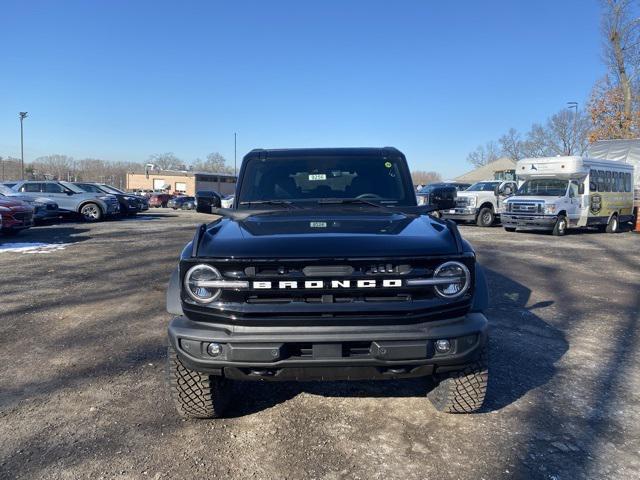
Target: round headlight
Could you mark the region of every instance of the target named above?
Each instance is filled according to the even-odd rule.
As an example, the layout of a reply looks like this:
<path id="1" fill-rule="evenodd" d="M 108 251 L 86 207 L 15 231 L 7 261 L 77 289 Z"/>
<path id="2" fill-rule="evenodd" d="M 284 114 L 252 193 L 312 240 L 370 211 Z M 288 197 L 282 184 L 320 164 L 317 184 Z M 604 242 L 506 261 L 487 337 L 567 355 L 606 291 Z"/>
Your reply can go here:
<path id="1" fill-rule="evenodd" d="M 201 264 L 191 267 L 187 272 L 184 279 L 184 286 L 187 293 L 192 299 L 199 303 L 208 303 L 212 302 L 220 295 L 221 291 L 219 288 L 211 288 L 206 285 L 207 282 L 219 280 L 222 278 L 218 270 L 213 267 L 208 265 Z"/>
<path id="2" fill-rule="evenodd" d="M 436 293 L 440 296 L 446 298 L 455 298 L 463 295 L 469 287 L 470 281 L 470 274 L 469 270 L 464 264 L 454 261 L 443 263 L 443 264 L 436 268 L 434 275 L 434 279 L 451 280 L 451 283 L 442 283 L 434 286 Z"/>

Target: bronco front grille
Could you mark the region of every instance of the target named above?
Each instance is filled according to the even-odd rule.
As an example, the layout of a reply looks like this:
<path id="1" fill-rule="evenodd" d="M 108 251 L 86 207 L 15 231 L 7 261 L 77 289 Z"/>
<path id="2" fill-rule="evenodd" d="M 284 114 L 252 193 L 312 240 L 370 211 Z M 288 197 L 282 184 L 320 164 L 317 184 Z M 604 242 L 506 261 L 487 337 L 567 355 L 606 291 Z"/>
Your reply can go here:
<path id="1" fill-rule="evenodd" d="M 183 293 L 183 308 L 189 316 L 196 316 L 204 320 L 214 315 L 220 319 L 239 321 L 252 319 L 259 322 L 274 319 L 360 319 L 373 318 L 414 321 L 443 312 L 462 311 L 468 309 L 472 297 L 474 278 L 474 255 L 403 259 L 346 259 L 329 263 L 325 260 L 244 261 L 236 260 L 218 262 L 212 261 L 208 262 L 218 270 L 224 280 L 243 281 L 249 282 L 249 289 L 224 289 L 214 303 L 203 305 L 197 304 Z M 407 280 L 430 278 L 439 265 L 450 260 L 456 260 L 466 264 L 471 273 L 471 286 L 464 295 L 455 299 L 445 299 L 438 296 L 432 286 L 414 284 Z M 181 263 L 181 276 L 193 265 L 200 262 L 195 259 Z"/>

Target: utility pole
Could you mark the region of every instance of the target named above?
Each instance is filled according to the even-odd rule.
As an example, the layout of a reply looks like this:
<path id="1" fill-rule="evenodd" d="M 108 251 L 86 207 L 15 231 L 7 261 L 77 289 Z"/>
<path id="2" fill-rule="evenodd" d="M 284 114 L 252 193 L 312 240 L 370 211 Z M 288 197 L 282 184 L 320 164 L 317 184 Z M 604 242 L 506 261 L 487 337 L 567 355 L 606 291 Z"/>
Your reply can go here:
<path id="1" fill-rule="evenodd" d="M 567 102 L 568 108 L 569 109 L 574 109 L 574 113 L 573 138 L 572 147 L 576 146 L 577 140 L 576 136 L 577 134 L 577 118 L 578 106 L 578 102 L 573 101 L 571 102 Z M 574 154 L 573 148 L 572 148 L 570 152 L 567 153 L 571 154 Z"/>
<path id="2" fill-rule="evenodd" d="M 25 179 L 24 170 L 24 161 L 23 128 L 23 120 L 28 116 L 28 112 L 19 112 L 20 125 L 21 139 L 21 179 L 23 180 Z"/>
<path id="3" fill-rule="evenodd" d="M 234 176 L 237 176 L 237 133 L 234 132 Z"/>

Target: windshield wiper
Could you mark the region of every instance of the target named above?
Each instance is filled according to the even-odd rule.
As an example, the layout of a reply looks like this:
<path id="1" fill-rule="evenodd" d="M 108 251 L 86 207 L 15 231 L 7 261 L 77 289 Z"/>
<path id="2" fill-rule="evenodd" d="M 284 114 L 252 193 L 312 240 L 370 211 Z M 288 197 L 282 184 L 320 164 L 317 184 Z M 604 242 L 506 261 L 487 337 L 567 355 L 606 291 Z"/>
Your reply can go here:
<path id="1" fill-rule="evenodd" d="M 321 199 L 316 202 L 321 205 L 342 204 L 364 204 L 372 206 L 379 208 L 390 210 L 388 206 L 371 201 L 365 199 L 351 198 L 345 198 L 343 199 L 338 198 L 334 199 Z"/>
<path id="2" fill-rule="evenodd" d="M 252 206 L 253 205 L 276 205 L 280 206 L 281 205 L 285 206 L 289 208 L 293 208 L 300 209 L 301 207 L 287 200 L 257 200 L 255 201 L 248 201 L 240 202 L 239 206 L 240 205 Z"/>

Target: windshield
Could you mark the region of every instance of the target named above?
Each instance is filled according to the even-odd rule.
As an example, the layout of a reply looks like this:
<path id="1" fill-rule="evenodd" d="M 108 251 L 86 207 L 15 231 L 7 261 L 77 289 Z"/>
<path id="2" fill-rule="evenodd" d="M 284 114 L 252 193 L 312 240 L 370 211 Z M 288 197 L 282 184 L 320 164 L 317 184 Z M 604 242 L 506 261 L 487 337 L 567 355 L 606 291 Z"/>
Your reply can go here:
<path id="1" fill-rule="evenodd" d="M 100 188 L 104 191 L 108 193 L 117 194 L 124 194 L 125 192 L 109 185 L 103 184 L 105 185 L 99 185 Z"/>
<path id="2" fill-rule="evenodd" d="M 527 180 L 517 191 L 516 195 L 521 196 L 563 196 L 567 192 L 568 180 L 552 179 L 533 179 L 531 180 Z"/>
<path id="3" fill-rule="evenodd" d="M 468 191 L 494 191 L 496 187 L 500 185 L 500 182 L 477 182 L 465 190 Z"/>
<path id="4" fill-rule="evenodd" d="M 66 188 L 76 193 L 86 193 L 86 192 L 77 186 L 69 182 L 62 181 L 58 182 Z"/>
<path id="5" fill-rule="evenodd" d="M 286 201 L 291 203 L 329 199 L 365 199 L 373 202 L 402 205 L 415 205 L 415 195 L 404 160 L 363 156 L 328 156 L 320 157 L 250 159 L 245 167 L 239 197 L 239 203 L 266 201 Z"/>
<path id="6" fill-rule="evenodd" d="M 0 195 L 6 196 L 15 194 L 16 192 L 11 189 L 5 185 L 0 184 Z"/>

